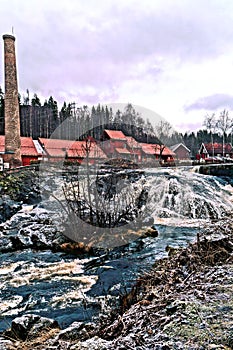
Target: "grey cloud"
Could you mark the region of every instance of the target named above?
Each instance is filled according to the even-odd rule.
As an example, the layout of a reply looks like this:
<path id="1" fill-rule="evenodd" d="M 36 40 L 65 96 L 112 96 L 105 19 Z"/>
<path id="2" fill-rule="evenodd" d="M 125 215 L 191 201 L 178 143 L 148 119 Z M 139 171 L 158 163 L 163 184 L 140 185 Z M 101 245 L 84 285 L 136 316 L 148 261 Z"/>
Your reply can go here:
<path id="1" fill-rule="evenodd" d="M 221 108 L 226 108 L 233 109 L 233 95 L 224 94 L 218 93 L 220 94 L 215 94 L 197 99 L 196 101 L 191 104 L 184 107 L 184 110 L 187 112 L 194 110 L 203 110 L 201 109 L 210 110 L 215 110 Z"/>
<path id="2" fill-rule="evenodd" d="M 183 123 L 178 123 L 177 122 L 176 127 L 179 129 L 183 130 L 183 133 L 186 132 L 190 133 L 190 131 L 194 132 L 200 130 L 200 129 L 202 125 L 202 123 L 200 122 L 189 122 L 185 123 L 185 122 Z"/>
<path id="3" fill-rule="evenodd" d="M 113 1 L 105 2 L 90 1 L 85 4 L 79 1 L 42 1 L 20 2 L 20 11 L 10 11 L 10 2 L 2 0 L 2 22 L 0 26 L 3 33 L 9 22 L 14 23 L 17 40 L 17 48 L 19 72 L 19 82 L 22 90 L 39 86 L 41 92 L 52 91 L 54 96 L 59 95 L 59 91 L 70 90 L 80 91 L 83 86 L 92 86 L 100 91 L 115 88 L 126 80 L 131 79 L 134 68 L 138 62 L 144 62 L 151 54 L 154 58 L 154 66 L 160 68 L 147 70 L 147 74 L 151 75 L 155 80 L 163 74 L 163 67 L 159 67 L 158 57 L 164 57 L 169 60 L 178 59 L 180 63 L 191 60 L 198 61 L 223 52 L 233 36 L 233 27 L 231 23 L 231 11 L 225 11 L 218 2 L 207 3 L 198 1 L 194 2 L 172 1 L 166 5 L 161 1 L 160 6 L 151 7 L 151 11 L 144 11 L 143 5 L 138 2 L 117 2 Z M 17 7 L 19 0 L 11 2 Z"/>

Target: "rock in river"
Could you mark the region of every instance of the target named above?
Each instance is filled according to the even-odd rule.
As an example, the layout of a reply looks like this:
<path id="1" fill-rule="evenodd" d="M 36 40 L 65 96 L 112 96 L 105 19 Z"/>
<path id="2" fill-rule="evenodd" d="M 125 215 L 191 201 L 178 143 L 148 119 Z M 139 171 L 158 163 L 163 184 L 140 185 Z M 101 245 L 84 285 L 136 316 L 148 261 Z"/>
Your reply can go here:
<path id="1" fill-rule="evenodd" d="M 39 335 L 42 330 L 53 328 L 59 328 L 58 324 L 55 320 L 37 315 L 38 314 L 26 314 L 21 317 L 18 317 L 13 320 L 11 325 L 11 329 L 6 331 L 5 334 L 6 335 L 14 339 L 14 338 L 19 339 L 26 340 L 30 334 L 30 337 L 35 337 Z"/>

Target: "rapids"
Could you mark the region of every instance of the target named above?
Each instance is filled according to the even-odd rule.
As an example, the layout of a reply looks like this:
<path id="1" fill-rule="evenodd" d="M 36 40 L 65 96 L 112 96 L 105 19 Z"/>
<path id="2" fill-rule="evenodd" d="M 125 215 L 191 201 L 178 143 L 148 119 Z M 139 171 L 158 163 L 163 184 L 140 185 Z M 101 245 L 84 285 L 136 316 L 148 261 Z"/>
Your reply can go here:
<path id="1" fill-rule="evenodd" d="M 189 169 L 189 171 L 180 168 L 167 170 L 161 169 L 151 170 L 146 172 L 147 176 L 147 186 L 149 191 L 147 208 L 155 220 L 159 218 L 166 218 L 183 220 L 188 219 L 197 219 L 201 220 L 216 219 L 220 218 L 233 209 L 232 192 L 232 187 L 224 180 L 220 178 L 212 176 L 204 176 L 198 173 L 192 172 L 193 168 Z"/>
<path id="2" fill-rule="evenodd" d="M 141 182 L 148 193 L 143 209 L 149 217 L 153 217 L 155 226 L 159 233 L 158 238 L 142 237 L 132 242 L 125 247 L 114 248 L 109 254 L 98 256 L 79 257 L 65 253 L 52 251 L 50 241 L 62 223 L 58 223 L 61 209 L 60 205 L 55 205 L 56 201 L 53 195 L 43 201 L 35 208 L 28 208 L 28 212 L 19 212 L 6 222 L 1 224 L 1 237 L 0 244 L 4 245 L 8 236 L 18 237 L 24 242 L 18 249 L 6 251 L 1 247 L 0 264 L 0 331 L 9 327 L 12 319 L 26 313 L 34 313 L 56 319 L 61 327 L 65 328 L 75 321 L 90 321 L 107 312 L 112 305 L 117 305 L 119 295 L 129 290 L 132 285 L 140 274 L 150 269 L 155 259 L 167 256 L 165 249 L 167 245 L 172 246 L 185 246 L 189 242 L 195 239 L 197 232 L 206 221 L 222 217 L 233 209 L 232 194 L 232 188 L 225 180 L 215 177 L 201 175 L 186 169 L 146 169 L 142 176 L 137 181 Z M 44 245 L 34 250 L 26 236 L 32 233 L 42 237 Z M 43 215 L 43 225 L 40 220 L 35 224 L 35 218 Z"/>

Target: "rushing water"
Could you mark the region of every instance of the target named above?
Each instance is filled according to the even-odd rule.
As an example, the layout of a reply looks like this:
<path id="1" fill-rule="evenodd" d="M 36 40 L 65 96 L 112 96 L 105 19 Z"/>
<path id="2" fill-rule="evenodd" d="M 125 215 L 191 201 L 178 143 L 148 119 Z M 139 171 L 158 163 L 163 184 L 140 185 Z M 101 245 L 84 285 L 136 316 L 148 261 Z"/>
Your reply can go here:
<path id="1" fill-rule="evenodd" d="M 139 274 L 149 270 L 155 259 L 166 256 L 165 246 L 184 246 L 194 239 L 199 228 L 206 220 L 220 217 L 233 208 L 232 197 L 232 188 L 223 180 L 208 176 L 203 176 L 187 170 L 161 169 L 155 171 L 147 170 L 143 178 L 138 181 L 143 181 L 149 195 L 144 209 L 154 218 L 155 226 L 159 232 L 158 238 L 141 238 L 133 242 L 125 249 L 115 249 L 111 255 L 104 257 L 90 257 L 82 259 L 63 253 L 54 253 L 49 250 L 39 251 L 28 249 L 0 254 L 0 308 L 1 312 L 0 325 L 0 331 L 8 328 L 12 319 L 25 313 L 35 313 L 56 319 L 63 328 L 75 321 L 88 320 L 102 312 L 110 295 L 114 297 L 128 290 Z M 55 212 L 48 212 L 49 217 L 55 217 Z M 27 216 L 25 216 L 24 229 L 27 225 Z"/>
<path id="2" fill-rule="evenodd" d="M 226 181 L 213 176 L 204 176 L 194 172 L 192 167 L 189 171 L 182 169 L 175 169 L 150 171 L 148 175 L 147 181 L 149 189 L 149 201 L 148 206 L 152 214 L 155 219 L 162 217 L 184 219 L 216 219 L 222 217 L 227 211 L 232 209 L 232 187 L 227 185 Z"/>

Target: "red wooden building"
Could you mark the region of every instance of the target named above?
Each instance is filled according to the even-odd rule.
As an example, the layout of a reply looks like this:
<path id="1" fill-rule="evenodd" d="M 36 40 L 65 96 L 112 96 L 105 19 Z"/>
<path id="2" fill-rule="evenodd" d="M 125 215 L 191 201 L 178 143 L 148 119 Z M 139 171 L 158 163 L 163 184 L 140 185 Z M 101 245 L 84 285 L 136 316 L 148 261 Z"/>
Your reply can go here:
<path id="1" fill-rule="evenodd" d="M 169 148 L 164 145 L 142 143 L 141 143 L 140 144 L 142 147 L 142 160 L 146 162 L 150 162 L 154 160 L 165 162 L 174 162 L 175 157 L 175 153 L 169 149 Z"/>
<path id="2" fill-rule="evenodd" d="M 172 150 L 175 154 L 176 159 L 181 160 L 189 160 L 190 158 L 190 149 L 187 148 L 183 143 L 179 143 L 172 146 L 170 146 L 171 152 Z"/>
<path id="3" fill-rule="evenodd" d="M 151 144 L 145 143 L 140 143 L 142 150 L 142 161 L 145 162 L 150 162 L 156 159 L 155 156 L 155 147 L 153 146 L 156 146 Z"/>
<path id="4" fill-rule="evenodd" d="M 211 157 L 220 157 L 224 156 L 229 158 L 233 158 L 233 149 L 230 143 L 224 145 L 220 143 L 202 143 L 199 150 L 197 157 L 197 158 L 201 159 L 199 158 L 205 159 Z"/>
<path id="5" fill-rule="evenodd" d="M 142 147 L 140 143 L 136 141 L 133 137 L 129 136 L 126 137 L 127 141 L 127 148 L 130 152 L 131 154 L 131 159 L 134 161 L 141 163 L 142 159 Z"/>
<path id="6" fill-rule="evenodd" d="M 41 157 L 41 153 L 38 152 L 36 148 L 32 138 L 30 137 L 21 137 L 21 150 L 22 164 L 23 166 L 30 165 L 31 163 L 31 161 L 36 161 Z M 5 137 L 4 135 L 0 135 L 0 153 L 4 154 L 5 150 Z"/>
<path id="7" fill-rule="evenodd" d="M 49 161 L 55 162 L 67 160 L 67 161 L 83 163 L 82 162 L 85 158 L 89 163 L 93 164 L 94 162 L 101 161 L 107 159 L 106 155 L 95 141 L 90 139 L 83 141 L 64 140 L 58 139 L 53 139 L 39 138 L 39 141 L 45 152 L 45 158 Z"/>
<path id="8" fill-rule="evenodd" d="M 106 154 L 110 157 L 119 157 L 132 160 L 140 163 L 143 162 L 152 162 L 156 160 L 167 162 L 174 162 L 175 153 L 167 147 L 163 145 L 162 146 L 155 144 L 142 143 L 138 142 L 132 137 L 125 136 L 123 132 L 118 130 L 104 130 L 102 139 L 103 141 L 101 146 Z"/>
<path id="9" fill-rule="evenodd" d="M 109 130 L 105 129 L 101 140 L 102 141 L 101 146 L 103 150 L 108 156 L 109 157 L 116 157 L 120 155 L 118 154 L 127 154 L 127 158 L 129 153 L 123 150 L 127 150 L 127 141 L 126 137 L 122 131 L 116 130 Z"/>

